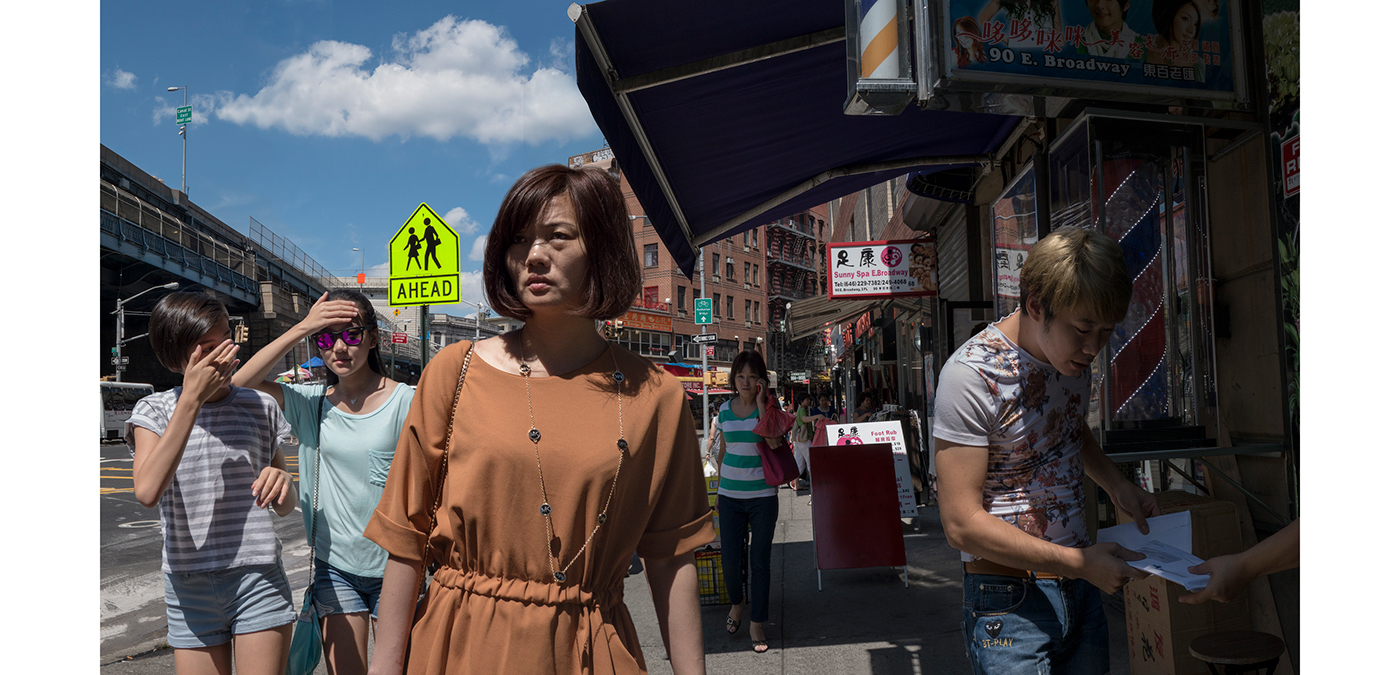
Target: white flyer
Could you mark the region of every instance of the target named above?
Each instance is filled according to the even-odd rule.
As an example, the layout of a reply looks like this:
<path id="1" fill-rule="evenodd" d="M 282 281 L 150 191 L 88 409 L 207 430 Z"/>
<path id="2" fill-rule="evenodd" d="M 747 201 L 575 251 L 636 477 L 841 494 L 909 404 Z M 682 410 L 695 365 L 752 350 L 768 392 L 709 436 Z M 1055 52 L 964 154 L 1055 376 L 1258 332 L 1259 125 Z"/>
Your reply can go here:
<path id="1" fill-rule="evenodd" d="M 912 518 L 918 516 L 910 472 L 906 447 L 900 421 L 870 422 L 855 424 L 828 424 L 826 428 L 828 437 L 827 444 L 831 446 L 882 443 L 891 443 L 895 467 L 896 486 L 902 518 Z"/>
<path id="2" fill-rule="evenodd" d="M 1145 555 L 1144 560 L 1126 561 L 1129 565 L 1180 584 L 1188 590 L 1197 591 L 1205 587 L 1209 580 L 1209 575 L 1198 575 L 1190 573 L 1186 568 L 1205 562 L 1190 552 L 1192 548 L 1191 521 L 1189 511 L 1147 518 L 1149 533 L 1145 535 L 1140 532 L 1136 523 L 1126 523 L 1098 530 L 1098 543 L 1112 542 Z"/>

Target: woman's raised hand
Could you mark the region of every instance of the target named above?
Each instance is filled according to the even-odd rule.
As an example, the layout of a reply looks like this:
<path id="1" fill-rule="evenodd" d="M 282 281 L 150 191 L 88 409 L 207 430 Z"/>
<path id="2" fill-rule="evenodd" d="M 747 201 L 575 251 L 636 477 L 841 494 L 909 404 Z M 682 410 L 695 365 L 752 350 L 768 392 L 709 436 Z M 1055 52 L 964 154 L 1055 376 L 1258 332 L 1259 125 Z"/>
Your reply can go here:
<path id="1" fill-rule="evenodd" d="M 359 311 L 355 303 L 349 300 L 327 300 L 329 293 L 324 293 L 310 309 L 306 318 L 300 323 L 312 333 L 334 326 L 357 321 L 359 317 Z"/>
<path id="2" fill-rule="evenodd" d="M 238 362 L 235 357 L 240 347 L 228 339 L 205 354 L 202 346 L 197 345 L 192 352 L 184 369 L 183 380 L 183 391 L 193 393 L 201 404 L 206 402 L 221 389 L 229 385 Z"/>

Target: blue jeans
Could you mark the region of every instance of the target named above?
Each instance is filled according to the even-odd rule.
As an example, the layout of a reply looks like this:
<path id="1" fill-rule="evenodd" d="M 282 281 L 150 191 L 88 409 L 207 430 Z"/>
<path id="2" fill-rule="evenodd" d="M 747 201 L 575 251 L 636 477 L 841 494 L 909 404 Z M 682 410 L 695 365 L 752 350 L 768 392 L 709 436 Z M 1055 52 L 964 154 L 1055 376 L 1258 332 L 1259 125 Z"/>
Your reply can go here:
<path id="1" fill-rule="evenodd" d="M 736 499 L 719 494 L 716 506 L 718 512 L 721 542 L 721 565 L 726 588 L 731 604 L 740 604 L 745 596 L 742 571 L 745 549 L 748 553 L 750 595 L 750 622 L 764 623 L 768 618 L 771 549 L 778 513 L 778 497 L 774 496 L 745 499 Z M 751 540 L 746 543 L 751 529 Z"/>
<path id="2" fill-rule="evenodd" d="M 316 605 L 318 615 L 322 617 L 331 615 L 368 612 L 371 618 L 377 618 L 377 610 L 383 578 L 379 577 L 365 577 L 342 570 L 318 558 L 315 562 L 313 599 Z"/>
<path id="3" fill-rule="evenodd" d="M 963 630 L 967 654 L 975 674 L 1098 675 L 1109 671 L 1109 636 L 1098 589 L 1084 580 L 1042 580 L 964 573 Z"/>
<path id="4" fill-rule="evenodd" d="M 290 585 L 281 563 L 279 559 L 273 563 L 194 573 L 164 573 L 165 600 L 167 604 L 168 644 L 174 648 L 190 649 L 214 646 L 230 642 L 234 636 L 273 629 L 296 621 L 297 613 L 293 605 Z"/>

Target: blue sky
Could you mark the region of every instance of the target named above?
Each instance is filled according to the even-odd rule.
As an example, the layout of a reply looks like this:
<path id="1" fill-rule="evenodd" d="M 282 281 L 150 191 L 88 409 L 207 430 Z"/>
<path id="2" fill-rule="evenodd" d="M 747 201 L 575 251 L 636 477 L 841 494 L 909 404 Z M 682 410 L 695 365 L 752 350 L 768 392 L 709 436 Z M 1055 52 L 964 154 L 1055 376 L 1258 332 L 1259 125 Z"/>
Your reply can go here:
<path id="1" fill-rule="evenodd" d="M 180 185 L 181 145 L 173 115 L 183 96 L 166 87 L 188 85 L 195 116 L 189 130 L 187 180 L 191 200 L 233 227 L 246 233 L 250 216 L 297 245 L 334 274 L 351 275 L 359 271 L 361 256 L 351 248 L 366 248 L 364 264 L 371 277 L 387 266 L 387 241 L 421 202 L 426 202 L 462 236 L 464 299 L 479 299 L 479 239 L 488 229 L 505 190 L 524 170 L 606 145 L 575 86 L 573 26 L 566 13 L 568 0 L 391 3 L 273 0 L 243 3 L 137 1 L 103 4 L 100 22 L 100 141 L 168 185 Z M 432 308 L 461 315 L 474 309 L 459 305 Z"/>

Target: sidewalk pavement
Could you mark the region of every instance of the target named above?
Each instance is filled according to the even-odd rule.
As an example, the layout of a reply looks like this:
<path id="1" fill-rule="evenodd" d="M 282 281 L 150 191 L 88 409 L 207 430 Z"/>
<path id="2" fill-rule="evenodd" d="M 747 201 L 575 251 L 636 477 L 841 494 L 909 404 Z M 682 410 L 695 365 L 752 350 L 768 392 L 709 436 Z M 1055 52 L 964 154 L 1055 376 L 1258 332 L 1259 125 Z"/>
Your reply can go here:
<path id="1" fill-rule="evenodd" d="M 736 635 L 728 635 L 723 628 L 729 605 L 701 607 L 708 673 L 781 674 L 902 675 L 971 673 L 961 634 L 962 572 L 958 552 L 947 544 L 935 505 L 921 508 L 915 522 L 904 526 L 909 585 L 905 589 L 898 567 L 822 571 L 823 590 L 818 592 L 809 491 L 779 490 L 779 517 L 773 544 L 769 621 L 764 626 L 770 648 L 764 655 L 752 652 L 747 618 Z M 627 578 L 626 601 L 638 631 L 650 674 L 670 673 L 651 597 L 642 574 Z M 1111 673 L 1128 673 L 1126 634 L 1121 602 L 1104 596 L 1110 635 Z"/>
<path id="2" fill-rule="evenodd" d="M 746 619 L 736 635 L 728 635 L 723 627 L 728 605 L 701 607 L 708 673 L 778 674 L 905 675 L 971 673 L 961 637 L 961 568 L 958 552 L 947 545 L 936 506 L 920 507 L 918 517 L 903 527 L 910 586 L 905 588 L 898 567 L 822 571 L 823 590 L 818 592 L 809 490 L 779 489 L 780 510 L 773 545 L 769 620 L 764 627 L 770 648 L 764 655 L 752 652 Z M 649 590 L 642 573 L 627 578 L 624 597 L 635 623 L 648 669 L 653 675 L 671 673 Z M 173 654 L 168 648 L 143 654 L 132 660 L 103 659 L 104 675 L 174 673 Z M 1111 674 L 1128 673 L 1125 627 L 1120 597 L 1103 596 L 1110 633 Z M 299 602 L 305 577 L 305 561 L 299 559 L 301 574 L 290 572 Z"/>

